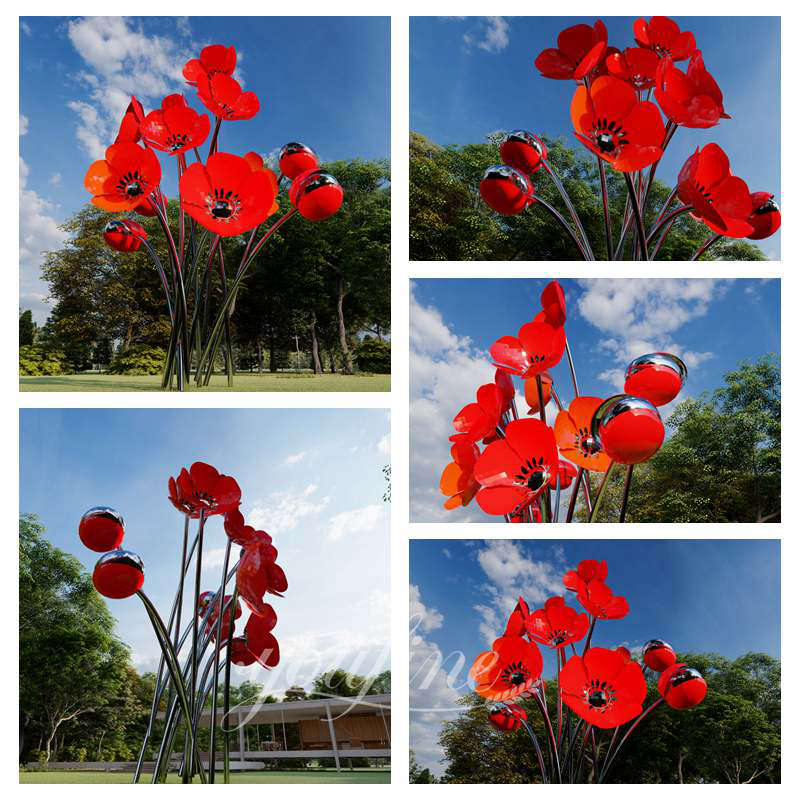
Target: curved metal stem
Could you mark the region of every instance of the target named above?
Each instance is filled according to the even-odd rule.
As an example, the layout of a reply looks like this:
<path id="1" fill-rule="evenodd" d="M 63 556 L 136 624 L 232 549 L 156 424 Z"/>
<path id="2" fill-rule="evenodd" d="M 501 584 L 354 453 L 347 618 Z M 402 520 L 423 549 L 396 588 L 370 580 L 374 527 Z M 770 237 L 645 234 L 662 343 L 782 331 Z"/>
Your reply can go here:
<path id="1" fill-rule="evenodd" d="M 547 210 L 570 236 L 581 254 L 583 260 L 589 260 L 584 246 L 576 233 L 568 224 L 562 215 L 550 204 L 540 196 L 535 195 L 534 197 L 537 203 Z"/>
<path id="2" fill-rule="evenodd" d="M 670 223 L 679 216 L 692 210 L 692 206 L 684 204 L 660 219 L 653 228 L 648 238 L 648 244 L 663 227 L 669 223 Z"/>
<path id="3" fill-rule="evenodd" d="M 639 244 L 644 260 L 648 260 L 647 245 L 642 215 L 636 191 L 631 177 L 628 172 L 623 172 L 630 199 L 639 239 Z"/>
<path id="4" fill-rule="evenodd" d="M 198 534 L 198 541 L 195 576 L 194 598 L 192 608 L 192 635 L 191 658 L 191 690 L 192 704 L 196 702 L 197 672 L 198 622 L 198 609 L 202 569 L 202 553 L 205 522 L 205 510 L 201 510 L 200 515 Z M 192 753 L 188 759 L 189 767 L 189 775 L 190 779 L 194 772 L 194 761 Z M 188 721 L 193 720 L 193 714 L 187 716 Z"/>
<path id="5" fill-rule="evenodd" d="M 541 694 L 541 686 L 539 692 L 534 691 L 533 694 L 539 705 L 542 716 L 543 717 L 549 738 L 551 760 L 559 783 L 563 782 L 562 781 L 560 763 L 559 757 L 556 745 L 554 733 L 545 702 Z"/>
<path id="6" fill-rule="evenodd" d="M 574 207 L 560 179 L 555 170 L 545 157 L 541 162 L 553 181 L 566 206 L 581 237 L 585 246 L 586 257 L 590 260 L 595 260 L 593 252 L 586 233 Z"/>
<path id="7" fill-rule="evenodd" d="M 534 745 L 543 779 L 543 783 L 549 783 L 549 777 L 545 766 L 542 752 L 537 738 L 526 720 L 521 720 L 521 721 Z"/>
<path id="8" fill-rule="evenodd" d="M 607 260 L 613 260 L 613 238 L 609 207 L 608 202 L 607 185 L 605 167 L 605 162 L 600 156 L 596 156 L 600 175 L 601 197 L 603 206 L 607 253 Z"/>
<path id="9" fill-rule="evenodd" d="M 577 477 L 570 496 L 570 499 L 565 521 L 566 523 L 570 523 L 572 520 L 576 504 L 577 497 L 581 484 L 585 470 L 583 467 L 579 467 Z"/>
<path id="10" fill-rule="evenodd" d="M 604 475 L 597 493 L 589 519 L 590 524 L 591 523 L 595 522 L 601 505 L 602 500 L 608 484 L 608 479 L 615 467 L 617 462 L 611 461 Z"/>
<path id="11" fill-rule="evenodd" d="M 656 708 L 664 702 L 664 698 L 660 697 L 649 706 L 631 725 L 628 729 L 614 752 L 609 756 L 608 761 L 601 773 L 598 783 L 603 781 L 614 760 L 628 738 L 642 721 Z"/>
<path id="12" fill-rule="evenodd" d="M 710 237 L 695 253 L 690 260 L 692 261 L 696 261 L 718 241 L 724 237 L 720 234 L 717 234 Z"/>

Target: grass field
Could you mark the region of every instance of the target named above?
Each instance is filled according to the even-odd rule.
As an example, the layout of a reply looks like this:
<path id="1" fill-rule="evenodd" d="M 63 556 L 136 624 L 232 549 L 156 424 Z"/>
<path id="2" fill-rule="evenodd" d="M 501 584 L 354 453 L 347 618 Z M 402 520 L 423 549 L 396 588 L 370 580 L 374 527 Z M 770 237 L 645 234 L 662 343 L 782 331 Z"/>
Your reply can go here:
<path id="1" fill-rule="evenodd" d="M 257 374 L 243 373 L 235 376 L 233 389 L 229 388 L 225 375 L 214 375 L 208 387 L 197 389 L 190 385 L 191 391 L 294 392 L 390 392 L 390 375 L 356 375 L 297 373 Z M 143 391 L 160 391 L 161 376 L 122 376 L 88 373 L 75 375 L 55 376 L 20 376 L 20 391 L 62 392 Z"/>
<path id="2" fill-rule="evenodd" d="M 338 773 L 334 770 L 245 772 L 232 774 L 231 779 L 232 784 L 317 784 L 321 783 L 336 784 L 390 784 L 390 770 L 351 770 L 344 769 Z M 112 772 L 83 772 L 70 770 L 70 771 L 49 771 L 19 772 L 19 781 L 23 784 L 128 784 L 132 782 L 132 773 Z M 176 775 L 170 775 L 168 783 L 179 783 L 181 779 Z M 151 775 L 143 774 L 141 783 L 150 783 Z"/>

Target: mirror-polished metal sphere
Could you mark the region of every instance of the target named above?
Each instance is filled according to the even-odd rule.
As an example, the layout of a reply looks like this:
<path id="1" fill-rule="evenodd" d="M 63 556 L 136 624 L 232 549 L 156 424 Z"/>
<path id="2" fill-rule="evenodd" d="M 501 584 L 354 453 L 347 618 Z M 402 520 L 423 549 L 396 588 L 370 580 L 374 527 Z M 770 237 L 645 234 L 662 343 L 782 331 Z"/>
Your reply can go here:
<path id="1" fill-rule="evenodd" d="M 79 523 L 79 536 L 83 544 L 88 548 L 96 552 L 104 552 L 118 548 L 124 539 L 124 521 L 121 515 L 111 507 L 105 506 L 97 506 L 90 509 L 83 514 Z"/>
<path id="2" fill-rule="evenodd" d="M 678 357 L 669 353 L 657 352 L 643 355 L 631 361 L 626 370 L 624 389 L 626 393 L 646 399 L 656 406 L 661 406 L 672 401 L 678 394 L 684 385 L 687 377 L 687 369 L 685 363 Z"/>
<path id="3" fill-rule="evenodd" d="M 673 648 L 667 642 L 653 638 L 643 645 L 642 656 L 645 666 L 657 672 L 662 672 L 676 662 L 676 657 Z"/>
<path id="4" fill-rule="evenodd" d="M 533 134 L 525 130 L 518 129 L 507 133 L 500 142 L 499 150 L 502 161 L 506 164 L 523 173 L 530 175 L 539 169 L 543 158 L 547 158 L 547 149 L 543 142 Z"/>
<path id="5" fill-rule="evenodd" d="M 316 169 L 319 163 L 319 158 L 313 149 L 303 143 L 297 142 L 289 142 L 281 148 L 278 158 L 279 169 L 283 175 L 292 180 L 302 173 L 312 169 Z"/>
<path id="6" fill-rule="evenodd" d="M 618 394 L 607 399 L 598 407 L 592 419 L 591 426 L 592 435 L 600 441 L 606 454 L 614 461 L 628 465 L 640 463 L 647 460 L 658 451 L 663 441 L 665 432 L 662 420 L 656 407 L 646 399 L 627 394 Z"/>
<path id="7" fill-rule="evenodd" d="M 505 164 L 492 165 L 485 171 L 480 184 L 480 192 L 483 199 L 492 209 L 503 215 L 512 216 L 521 213 L 533 200 L 533 187 L 528 178 L 521 172 Z"/>
<path id="8" fill-rule="evenodd" d="M 302 175 L 295 180 L 297 187 L 293 185 L 290 194 L 290 199 L 304 218 L 314 221 L 321 221 L 335 214 L 342 205 L 344 195 L 342 187 L 334 176 L 321 170 L 314 170 L 306 174 Z"/>
<path id="9" fill-rule="evenodd" d="M 686 665 L 682 665 L 669 674 L 662 692 L 664 699 L 670 707 L 681 710 L 695 707 L 700 704 L 707 694 L 707 685 L 705 679 L 697 670 Z"/>
<path id="10" fill-rule="evenodd" d="M 142 559 L 136 554 L 131 551 L 120 549 L 115 549 L 103 555 L 96 563 L 92 577 L 95 587 L 99 593 L 106 597 L 114 599 L 120 599 L 128 597 L 136 593 L 144 583 L 144 565 Z"/>

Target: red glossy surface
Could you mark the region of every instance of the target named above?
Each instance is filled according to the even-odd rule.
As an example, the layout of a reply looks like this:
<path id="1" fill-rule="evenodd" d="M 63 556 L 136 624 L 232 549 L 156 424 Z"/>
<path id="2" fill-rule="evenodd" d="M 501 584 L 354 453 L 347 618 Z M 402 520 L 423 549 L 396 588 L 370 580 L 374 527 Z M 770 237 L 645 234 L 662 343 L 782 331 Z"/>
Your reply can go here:
<path id="1" fill-rule="evenodd" d="M 664 671 L 659 678 L 658 689 L 667 704 L 674 709 L 683 710 L 695 707 L 703 701 L 707 693 L 707 684 L 704 678 L 698 675 L 674 685 L 670 682 L 688 666 L 683 663 L 676 663 Z"/>
<path id="2" fill-rule="evenodd" d="M 189 107 L 182 95 L 174 94 L 163 99 L 162 108 L 151 112 L 145 117 L 140 126 L 141 135 L 145 142 L 151 146 L 174 155 L 199 147 L 204 143 L 210 132 L 210 120 L 206 114 L 199 114 Z"/>
<path id="3" fill-rule="evenodd" d="M 572 463 L 559 459 L 557 469 L 551 477 L 550 482 L 551 488 L 556 489 L 559 484 L 562 490 L 568 488 L 577 474 L 577 470 Z"/>
<path id="4" fill-rule="evenodd" d="M 237 57 L 235 47 L 215 44 L 203 48 L 199 58 L 188 60 L 183 69 L 184 77 L 189 84 L 196 86 L 201 79 L 207 79 L 218 73 L 230 75 L 235 71 Z"/>
<path id="5" fill-rule="evenodd" d="M 332 176 L 315 169 L 301 173 L 295 178 L 290 189 L 290 200 L 303 217 L 311 221 L 322 221 L 337 213 L 343 202 L 344 193 L 340 184 Z M 327 180 L 322 184 L 319 176 L 324 176 Z"/>
<path id="6" fill-rule="evenodd" d="M 505 402 L 502 389 L 495 383 L 480 386 L 476 393 L 476 402 L 469 404 L 460 410 L 453 420 L 453 424 L 456 434 L 450 437 L 451 441 L 465 441 L 474 442 L 484 438 L 493 433 L 499 423 Z"/>
<path id="7" fill-rule="evenodd" d="M 553 649 L 559 649 L 583 639 L 587 632 L 590 623 L 588 616 L 584 613 L 580 613 L 566 604 L 563 597 L 551 597 L 545 603 L 544 608 L 535 610 L 528 618 L 525 623 L 525 629 L 530 638 Z"/>
<path id="8" fill-rule="evenodd" d="M 519 173 L 529 188 L 525 191 L 511 179 L 483 179 L 480 184 L 480 194 L 484 201 L 495 211 L 506 216 L 513 216 L 523 212 L 532 201 L 533 187 L 526 175 Z"/>
<path id="9" fill-rule="evenodd" d="M 504 732 L 512 732 L 520 728 L 523 721 L 527 721 L 527 714 L 523 708 L 515 704 L 510 704 L 507 706 L 500 706 L 490 711 L 488 717 L 490 724 L 498 730 Z"/>
<path id="10" fill-rule="evenodd" d="M 98 515 L 82 518 L 79 525 L 79 538 L 86 547 L 96 552 L 105 552 L 116 549 L 121 545 L 124 537 L 124 528 L 117 520 Z"/>
<path id="11" fill-rule="evenodd" d="M 243 158 L 229 153 L 217 153 L 208 159 L 206 164 L 192 163 L 180 178 L 179 187 L 185 211 L 204 227 L 224 237 L 237 235 L 255 228 L 272 213 L 278 189 L 276 177 L 270 170 L 253 171 L 250 164 Z"/>
<path id="12" fill-rule="evenodd" d="M 161 177 L 161 167 L 155 152 L 151 149 L 142 147 L 131 142 L 121 142 L 111 146 L 106 150 L 105 159 L 95 161 L 89 168 L 84 179 L 84 186 L 93 195 L 92 203 L 102 209 L 108 211 L 125 211 L 133 209 L 145 200 L 159 184 Z"/>
<path id="13" fill-rule="evenodd" d="M 118 134 L 115 140 L 115 144 L 123 142 L 135 143 L 141 139 L 140 126 L 144 118 L 142 103 L 133 95 L 121 122 Z"/>
<path id="14" fill-rule="evenodd" d="M 607 729 L 622 725 L 640 715 L 647 690 L 646 683 L 639 666 L 617 650 L 593 647 L 583 657 L 576 655 L 569 659 L 560 674 L 561 695 L 565 704 L 584 720 L 600 728 Z"/>
<path id="15" fill-rule="evenodd" d="M 279 160 L 279 168 L 282 174 L 292 180 L 302 173 L 312 170 L 316 170 L 319 166 L 319 162 L 315 153 L 309 149 L 305 149 L 292 153 L 287 153 Z"/>
<path id="16" fill-rule="evenodd" d="M 665 434 L 663 422 L 656 411 L 647 409 L 630 409 L 610 420 L 601 431 L 601 439 L 604 450 L 612 460 L 625 464 L 636 464 L 646 461 L 660 449 Z"/>
<path id="17" fill-rule="evenodd" d="M 606 66 L 609 74 L 630 84 L 637 90 L 643 90 L 651 88 L 655 85 L 657 67 L 660 59 L 657 53 L 652 50 L 643 48 L 628 48 L 623 52 L 614 53 L 606 57 Z"/>
<path id="18" fill-rule="evenodd" d="M 698 150 L 687 159 L 678 175 L 678 196 L 683 203 L 694 207 L 690 215 L 704 223 L 715 232 L 733 238 L 743 238 L 753 233 L 753 226 L 750 221 L 753 208 L 751 196 L 745 181 L 731 173 L 728 157 L 718 145 L 711 143 Z"/>
<path id="19" fill-rule="evenodd" d="M 625 393 L 646 399 L 656 406 L 662 406 L 672 401 L 679 393 L 682 387 L 681 376 L 676 370 L 664 365 L 653 364 L 643 367 L 627 378 L 624 388 Z"/>
<path id="20" fill-rule="evenodd" d="M 540 414 L 538 385 L 536 376 L 525 380 L 524 388 L 525 400 L 529 407 L 528 415 Z M 542 396 L 545 408 L 551 400 L 552 380 L 550 375 L 545 372 L 540 375 L 542 386 Z"/>
<path id="21" fill-rule="evenodd" d="M 654 90 L 654 96 L 664 114 L 676 124 L 691 128 L 707 128 L 718 124 L 719 120 L 731 118 L 724 111 L 722 93 L 712 76 L 706 69 L 700 51 L 695 49 L 685 73 L 673 64 L 669 58 L 663 58 L 658 65 Z"/>
<path id="22" fill-rule="evenodd" d="M 560 455 L 580 467 L 593 471 L 604 472 L 610 463 L 608 455 L 603 451 L 601 443 L 591 435 L 591 421 L 595 412 L 602 402 L 602 398 L 585 396 L 579 396 L 571 402 L 568 410 L 563 410 L 558 413 L 554 425 L 554 432 Z"/>
<path id="23" fill-rule="evenodd" d="M 534 136 L 535 141 L 539 143 L 539 148 L 527 142 L 510 140 L 502 142 L 499 148 L 500 157 L 503 163 L 525 174 L 530 175 L 537 171 L 541 166 L 542 159 L 547 157 L 547 148 L 539 138 Z"/>
<path id="24" fill-rule="evenodd" d="M 277 641 L 271 632 L 277 620 L 273 611 L 272 614 L 261 615 L 251 614 L 245 627 L 245 633 L 248 649 L 258 662 L 266 668 L 272 668 L 279 663 L 280 655 L 279 646 Z M 271 607 L 266 606 L 271 611 Z"/>
<path id="25" fill-rule="evenodd" d="M 552 431 L 544 422 L 534 419 L 521 419 L 510 422 L 505 430 L 505 438 L 488 445 L 476 463 L 474 470 L 475 479 L 483 486 L 476 498 L 482 509 L 490 514 L 510 514 L 535 501 L 547 486 L 550 477 L 557 468 L 558 455 Z"/>
<path id="26" fill-rule="evenodd" d="M 197 84 L 197 91 L 199 99 L 208 110 L 217 117 L 230 121 L 251 119 L 259 112 L 260 104 L 257 95 L 251 91 L 243 91 L 240 84 L 230 75 L 222 73 L 216 73 L 211 76 L 198 75 Z"/>
<path id="27" fill-rule="evenodd" d="M 772 236 L 781 226 L 781 213 L 771 194 L 766 192 L 751 193 L 752 212 L 747 221 L 753 226 L 753 231 L 747 238 L 754 240 L 760 240 Z"/>
<path id="28" fill-rule="evenodd" d="M 238 666 L 249 666 L 256 662 L 256 658 L 248 648 L 246 639 L 242 637 L 234 637 L 231 641 L 230 657 L 232 663 Z"/>
<path id="29" fill-rule="evenodd" d="M 674 61 L 681 61 L 689 58 L 696 48 L 694 35 L 690 32 L 681 32 L 679 26 L 670 18 L 662 16 L 654 16 L 648 21 L 642 17 L 635 21 L 633 26 L 634 38 L 641 47 L 651 49 L 659 57 L 667 56 Z"/>
<path id="30" fill-rule="evenodd" d="M 177 479 L 170 477 L 168 482 L 169 498 L 176 508 L 194 518 L 199 518 L 202 512 L 206 517 L 218 514 L 224 514 L 237 508 L 241 501 L 241 489 L 232 477 L 221 474 L 213 467 L 202 462 L 195 462 L 188 470 L 182 469 Z"/>
<path id="31" fill-rule="evenodd" d="M 507 701 L 521 696 L 528 692 L 535 686 L 541 675 L 543 663 L 541 654 L 535 645 L 518 636 L 499 637 L 494 643 L 491 651 L 483 652 L 477 657 L 470 670 L 470 677 L 476 682 L 475 691 L 487 699 L 495 701 Z"/>
<path id="32" fill-rule="evenodd" d="M 144 575 L 142 571 L 132 565 L 124 563 L 107 563 L 96 565 L 92 577 L 94 586 L 101 595 L 113 599 L 122 599 L 133 595 L 142 587 L 144 580 Z"/>
<path id="33" fill-rule="evenodd" d="M 602 580 L 594 579 L 578 585 L 577 596 L 580 603 L 589 614 L 600 619 L 621 619 L 629 613 L 629 607 L 626 598 L 622 596 L 615 596 L 612 589 Z"/>
<path id="34" fill-rule="evenodd" d="M 548 48 L 541 52 L 534 62 L 536 67 L 544 77 L 560 80 L 573 79 L 579 81 L 593 73 L 602 62 L 606 52 L 608 33 L 602 21 L 598 20 L 593 27 L 583 24 L 568 27 L 559 34 L 557 41 L 557 48 Z"/>
<path id="35" fill-rule="evenodd" d="M 643 663 L 649 668 L 657 672 L 662 672 L 676 663 L 676 656 L 672 648 L 664 647 L 652 648 L 643 654 Z"/>
<path id="36" fill-rule="evenodd" d="M 448 510 L 468 505 L 472 500 L 480 487 L 473 474 L 474 466 L 479 455 L 478 447 L 473 443 L 464 441 L 454 443 L 451 448 L 451 455 L 452 461 L 445 467 L 440 480 L 440 491 L 449 498 L 443 505 Z"/>
<path id="37" fill-rule="evenodd" d="M 601 76 L 592 83 L 589 89 L 582 85 L 577 88 L 573 97 L 570 111 L 576 137 L 593 153 L 608 162 L 615 169 L 626 172 L 637 171 L 654 163 L 663 155 L 662 144 L 666 133 L 660 112 L 654 103 L 647 101 L 639 101 L 636 90 L 628 83 L 613 76 Z"/>
<path id="38" fill-rule="evenodd" d="M 546 321 L 551 325 L 557 328 L 561 327 L 565 324 L 567 315 L 565 297 L 563 289 L 558 281 L 554 280 L 547 284 L 540 297 L 540 300 Z"/>
<path id="39" fill-rule="evenodd" d="M 103 236 L 107 245 L 113 249 L 120 252 L 135 252 L 140 248 L 142 239 L 147 239 L 146 231 L 137 223 L 129 219 L 122 220 L 115 221 L 117 224 L 110 223 L 104 231 Z M 111 231 L 107 228 L 111 226 Z"/>
<path id="40" fill-rule="evenodd" d="M 257 540 L 249 543 L 243 548 L 236 576 L 236 585 L 242 600 L 257 614 L 265 614 L 271 612 L 271 607 L 262 601 L 266 593 L 279 595 L 287 589 L 287 581 L 283 570 L 276 564 L 277 550 L 272 544 L 264 541 Z"/>
<path id="41" fill-rule="evenodd" d="M 593 580 L 605 581 L 608 574 L 608 567 L 606 561 L 586 560 L 579 562 L 577 570 L 570 570 L 565 573 L 563 577 L 564 586 L 568 589 L 576 592 L 583 586 Z"/>
<path id="42" fill-rule="evenodd" d="M 526 622 L 530 614 L 528 606 L 525 600 L 520 596 L 517 604 L 508 619 L 505 631 L 503 637 L 516 636 L 523 636 L 525 633 L 525 628 Z"/>

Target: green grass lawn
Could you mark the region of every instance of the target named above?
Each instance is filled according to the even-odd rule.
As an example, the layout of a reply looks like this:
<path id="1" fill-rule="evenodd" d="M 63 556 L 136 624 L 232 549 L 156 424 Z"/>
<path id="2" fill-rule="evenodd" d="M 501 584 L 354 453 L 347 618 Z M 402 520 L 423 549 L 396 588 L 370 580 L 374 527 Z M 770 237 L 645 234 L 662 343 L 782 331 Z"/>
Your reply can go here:
<path id="1" fill-rule="evenodd" d="M 338 773 L 334 770 L 261 771 L 233 772 L 230 779 L 233 784 L 281 784 L 285 783 L 310 784 L 326 783 L 345 784 L 390 784 L 390 771 L 386 769 L 343 770 Z M 71 771 L 45 771 L 19 772 L 19 783 L 28 784 L 127 784 L 132 782 L 132 773 L 112 772 L 84 772 L 69 770 Z M 179 783 L 181 779 L 176 775 L 170 775 L 168 783 Z M 150 783 L 151 776 L 143 773 L 142 783 Z"/>
<path id="2" fill-rule="evenodd" d="M 297 373 L 288 373 L 262 374 L 241 373 L 235 376 L 233 388 L 229 388 L 225 375 L 213 375 L 210 386 L 198 390 L 191 384 L 191 391 L 292 392 L 390 392 L 390 375 L 356 375 Z M 20 391 L 60 392 L 65 391 L 91 392 L 108 391 L 160 391 L 161 376 L 122 376 L 88 373 L 75 375 L 55 376 L 20 376 Z"/>

